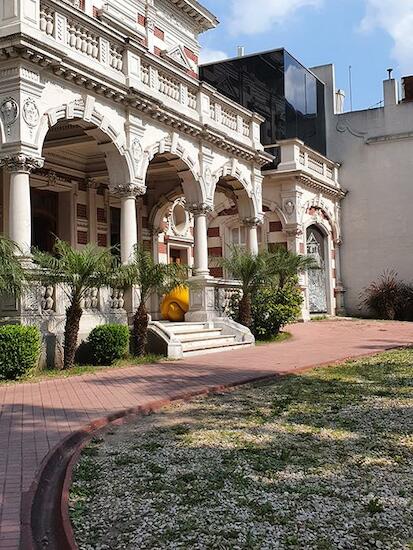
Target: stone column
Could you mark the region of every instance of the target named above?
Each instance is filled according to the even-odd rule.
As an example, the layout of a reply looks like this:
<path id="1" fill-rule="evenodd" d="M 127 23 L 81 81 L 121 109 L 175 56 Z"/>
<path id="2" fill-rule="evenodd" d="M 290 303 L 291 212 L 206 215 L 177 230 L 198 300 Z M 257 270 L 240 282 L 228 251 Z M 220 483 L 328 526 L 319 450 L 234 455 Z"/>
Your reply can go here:
<path id="1" fill-rule="evenodd" d="M 202 277 L 209 278 L 208 255 L 207 214 L 213 210 L 211 206 L 205 203 L 200 204 L 189 205 L 188 210 L 194 215 L 194 260 L 193 273 L 195 277 Z"/>
<path id="2" fill-rule="evenodd" d="M 218 316 L 215 307 L 215 293 L 214 278 L 209 275 L 208 260 L 207 218 L 208 213 L 212 210 L 211 206 L 205 203 L 193 204 L 187 206 L 188 211 L 192 213 L 194 217 L 194 255 L 193 276 L 190 281 L 190 305 L 189 312 L 185 315 L 185 320 L 191 322 L 205 322 L 213 320 Z"/>
<path id="3" fill-rule="evenodd" d="M 9 209 L 9 229 L 8 234 L 9 238 L 15 242 L 23 255 L 29 255 L 32 243 L 31 234 L 31 222 L 30 175 L 32 169 L 43 167 L 43 159 L 39 158 L 30 157 L 23 154 L 18 154 L 6 157 L 0 160 L 1 165 L 5 165 L 10 174 Z"/>
<path id="4" fill-rule="evenodd" d="M 341 250 L 342 240 L 339 238 L 334 240 L 335 250 L 335 259 L 336 281 L 335 293 L 336 303 L 336 315 L 343 316 L 346 314 L 344 303 L 344 299 L 345 289 L 342 281 L 341 274 Z"/>
<path id="5" fill-rule="evenodd" d="M 121 252 L 121 260 L 124 265 L 130 262 L 133 256 L 133 252 L 138 242 L 137 230 L 136 197 L 144 193 L 144 189 L 136 184 L 126 184 L 124 185 L 120 185 L 110 189 L 112 193 L 119 196 L 121 201 L 121 226 L 120 230 Z"/>
<path id="6" fill-rule="evenodd" d="M 258 225 L 260 225 L 261 221 L 259 218 L 247 218 L 242 221 L 242 223 L 246 228 L 246 241 L 247 249 L 252 255 L 257 256 L 259 252 L 258 231 Z"/>

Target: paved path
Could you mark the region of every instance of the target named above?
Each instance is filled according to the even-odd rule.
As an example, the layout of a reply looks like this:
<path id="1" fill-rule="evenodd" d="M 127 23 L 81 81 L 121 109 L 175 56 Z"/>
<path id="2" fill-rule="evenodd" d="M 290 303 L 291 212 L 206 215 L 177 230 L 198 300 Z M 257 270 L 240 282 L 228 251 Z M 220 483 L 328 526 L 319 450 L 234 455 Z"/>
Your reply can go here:
<path id="1" fill-rule="evenodd" d="M 250 378 L 276 373 L 292 372 L 297 369 L 381 351 L 391 347 L 413 343 L 413 324 L 340 320 L 295 325 L 291 328 L 294 338 L 286 342 L 218 354 L 210 354 L 177 362 L 112 370 L 94 375 L 0 387 L 0 550 L 18 549 L 19 540 L 21 494 L 29 489 L 42 459 L 62 438 L 93 420 L 105 416 L 110 412 L 141 405 L 152 400 L 168 398 L 184 391 L 191 391 L 221 384 L 244 381 Z"/>

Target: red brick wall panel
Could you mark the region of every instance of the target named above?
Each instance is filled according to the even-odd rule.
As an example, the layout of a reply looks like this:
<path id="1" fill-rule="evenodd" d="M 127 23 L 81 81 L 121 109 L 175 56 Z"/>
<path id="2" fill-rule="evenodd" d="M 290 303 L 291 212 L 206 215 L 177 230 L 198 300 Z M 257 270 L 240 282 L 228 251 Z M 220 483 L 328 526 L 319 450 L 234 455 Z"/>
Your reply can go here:
<path id="1" fill-rule="evenodd" d="M 269 223 L 269 231 L 272 232 L 280 232 L 283 230 L 282 225 L 283 224 L 279 221 L 273 221 Z"/>
<path id="2" fill-rule="evenodd" d="M 208 229 L 208 237 L 219 237 L 220 235 L 220 231 L 219 227 L 211 227 L 209 228 Z"/>
<path id="3" fill-rule="evenodd" d="M 222 247 L 210 247 L 212 248 L 208 248 L 208 255 L 211 257 L 222 257 Z"/>

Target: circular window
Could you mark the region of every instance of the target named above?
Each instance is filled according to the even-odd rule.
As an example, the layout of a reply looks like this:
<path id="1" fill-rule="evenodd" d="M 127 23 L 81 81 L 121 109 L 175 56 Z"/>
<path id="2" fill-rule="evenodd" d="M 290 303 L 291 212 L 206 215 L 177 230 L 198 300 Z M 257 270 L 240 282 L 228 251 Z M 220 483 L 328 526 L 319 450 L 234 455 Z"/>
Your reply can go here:
<path id="1" fill-rule="evenodd" d="M 176 233 L 181 234 L 181 235 L 185 233 L 187 228 L 188 218 L 187 213 L 184 207 L 181 203 L 176 203 L 173 208 L 172 215 L 172 219 L 174 228 Z"/>

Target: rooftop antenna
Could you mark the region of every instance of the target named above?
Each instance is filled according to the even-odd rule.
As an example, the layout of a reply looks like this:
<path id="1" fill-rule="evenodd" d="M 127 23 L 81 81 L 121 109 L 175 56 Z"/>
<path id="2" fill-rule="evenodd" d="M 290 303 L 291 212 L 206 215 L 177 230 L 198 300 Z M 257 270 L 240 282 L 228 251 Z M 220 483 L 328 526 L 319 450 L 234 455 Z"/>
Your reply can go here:
<path id="1" fill-rule="evenodd" d="M 243 57 L 245 54 L 245 47 L 243 46 L 237 46 L 237 56 L 239 57 Z"/>
<path id="2" fill-rule="evenodd" d="M 388 77 L 390 81 L 392 78 L 393 68 L 388 68 L 387 71 L 388 73 Z"/>
<path id="3" fill-rule="evenodd" d="M 353 66 L 349 65 L 349 82 L 350 100 L 350 111 L 353 111 L 353 101 L 352 82 L 352 67 Z"/>

